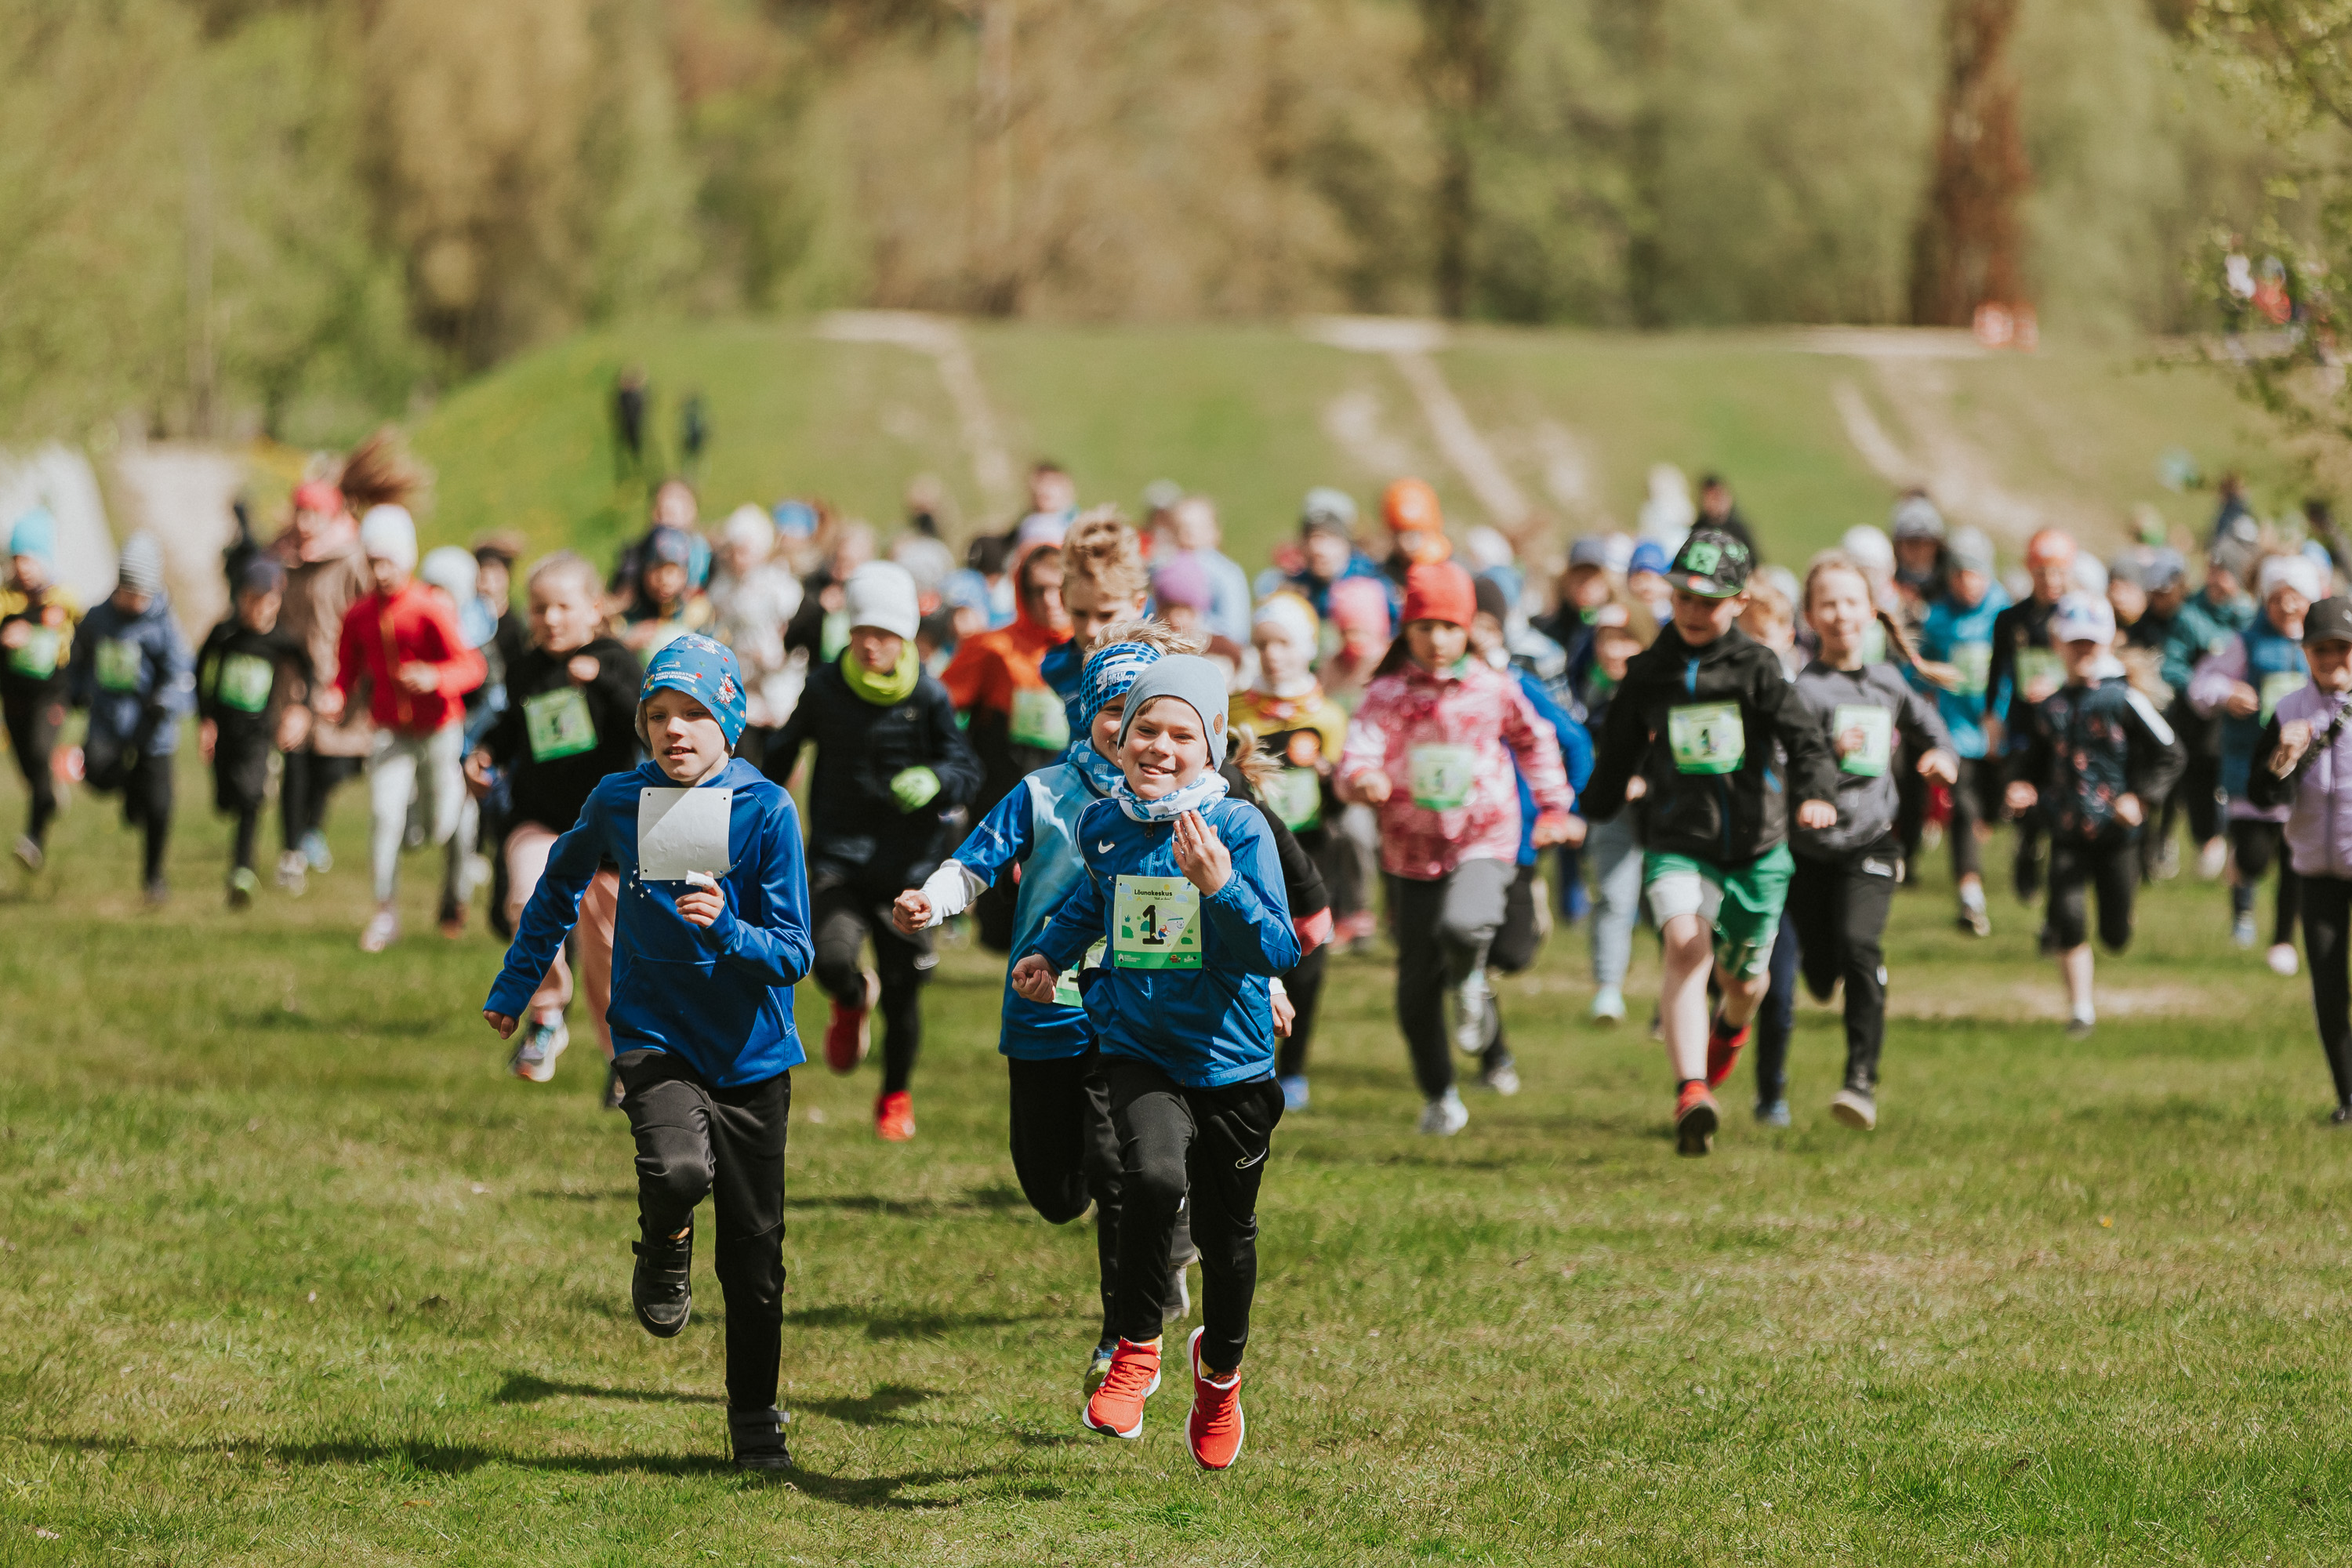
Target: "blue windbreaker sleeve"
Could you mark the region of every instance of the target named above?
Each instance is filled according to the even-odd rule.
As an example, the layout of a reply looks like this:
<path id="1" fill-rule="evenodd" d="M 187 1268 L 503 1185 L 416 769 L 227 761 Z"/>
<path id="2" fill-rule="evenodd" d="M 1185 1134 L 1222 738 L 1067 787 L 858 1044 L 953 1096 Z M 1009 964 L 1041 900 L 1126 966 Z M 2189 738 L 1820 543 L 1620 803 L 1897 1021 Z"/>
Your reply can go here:
<path id="1" fill-rule="evenodd" d="M 1515 669 L 1520 689 L 1538 715 L 1551 724 L 1558 737 L 1565 771 L 1571 788 L 1580 796 L 1594 767 L 1594 750 L 1591 734 L 1584 725 L 1571 716 L 1541 683 L 1523 669 Z M 1522 782 L 1523 809 L 1533 801 Z"/>
<path id="2" fill-rule="evenodd" d="M 950 858 L 983 884 L 992 884 L 1006 866 L 1025 859 L 1034 843 L 1034 830 L 1032 793 L 1025 784 L 1017 784 L 992 807 Z"/>
<path id="3" fill-rule="evenodd" d="M 194 656 L 175 620 L 166 616 L 163 624 L 162 667 L 153 702 L 168 717 L 182 717 L 193 712 L 194 705 Z"/>
<path id="4" fill-rule="evenodd" d="M 604 832 L 598 815 L 602 792 L 592 793 L 573 827 L 556 839 L 541 879 L 522 913 L 500 972 L 486 1001 L 484 1010 L 520 1019 L 577 920 L 580 900 L 601 864 Z"/>
<path id="5" fill-rule="evenodd" d="M 1081 959 L 1093 943 L 1107 937 L 1106 912 L 1098 881 L 1089 869 L 1049 920 L 1028 952 L 1039 953 L 1061 973 Z M 1017 963 L 1025 953 L 1016 953 L 1013 961 Z"/>
<path id="6" fill-rule="evenodd" d="M 1272 837 L 1253 813 L 1246 817 L 1235 813 L 1226 824 L 1246 820 L 1245 843 L 1228 845 L 1234 869 L 1223 888 L 1202 900 L 1203 916 L 1230 952 L 1225 955 L 1241 972 L 1272 977 L 1295 968 L 1302 956 L 1298 938 L 1288 910 L 1279 860 Z"/>
<path id="7" fill-rule="evenodd" d="M 704 946 L 717 948 L 720 959 L 773 986 L 793 986 L 808 973 L 813 956 L 808 889 L 801 833 L 792 799 L 786 795 L 768 814 L 761 824 L 760 883 L 768 917 L 764 924 L 740 919 L 731 895 L 725 900 L 720 915 L 709 927 L 698 929 L 698 938 Z"/>

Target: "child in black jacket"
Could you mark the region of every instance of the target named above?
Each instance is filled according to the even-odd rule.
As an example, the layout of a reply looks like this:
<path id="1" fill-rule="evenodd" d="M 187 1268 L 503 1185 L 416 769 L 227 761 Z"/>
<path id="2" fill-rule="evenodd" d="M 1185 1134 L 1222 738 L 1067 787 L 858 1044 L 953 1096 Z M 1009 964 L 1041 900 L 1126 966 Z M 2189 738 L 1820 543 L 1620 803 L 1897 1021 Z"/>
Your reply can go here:
<path id="1" fill-rule="evenodd" d="M 914 642 L 919 616 L 916 586 L 905 568 L 886 562 L 858 567 L 844 587 L 850 643 L 835 662 L 813 669 L 799 705 L 765 753 L 764 771 L 780 785 L 789 781 L 803 744 L 815 743 L 818 754 L 811 784 L 808 862 L 816 980 L 834 1001 L 824 1056 L 834 1072 L 851 1072 L 867 1055 L 870 1011 L 878 1002 L 885 1014 L 884 1082 L 875 1108 L 877 1135 L 893 1142 L 915 1135 L 908 1084 L 920 1041 L 919 989 L 937 963 L 929 931 L 900 932 L 891 920 L 891 906 L 901 892 L 920 887 L 945 856 L 946 813 L 974 799 L 982 773 L 944 686 L 923 670 Z M 876 948 L 876 971 L 863 969 L 860 953 L 869 934 Z"/>
<path id="2" fill-rule="evenodd" d="M 2138 878 L 2138 837 L 2148 802 L 2160 802 L 2186 765 L 2183 748 L 2149 700 L 2132 688 L 2110 648 L 2115 637 L 2114 613 L 2105 598 L 2076 592 L 2060 598 L 2050 620 L 2050 638 L 2066 670 L 2066 685 L 2026 711 L 2025 743 L 2009 758 L 2006 805 L 2014 815 L 2033 811 L 2051 841 L 2047 914 L 2048 941 L 2058 954 L 2068 994 L 2070 1038 L 2088 1037 L 2095 1022 L 2092 994 L 2094 962 L 2085 922 L 2085 883 L 2096 882 L 2100 937 L 2111 951 L 2120 952 L 2132 935 L 2132 906 Z"/>
<path id="3" fill-rule="evenodd" d="M 238 566 L 233 613 L 211 630 L 197 658 L 197 706 L 200 749 L 214 769 L 216 807 L 236 820 L 226 903 L 233 910 L 248 908 L 258 882 L 253 861 L 258 818 L 268 792 L 270 761 L 292 674 L 308 676 L 308 658 L 301 645 L 278 627 L 285 584 L 285 569 L 274 557 L 256 554 Z"/>

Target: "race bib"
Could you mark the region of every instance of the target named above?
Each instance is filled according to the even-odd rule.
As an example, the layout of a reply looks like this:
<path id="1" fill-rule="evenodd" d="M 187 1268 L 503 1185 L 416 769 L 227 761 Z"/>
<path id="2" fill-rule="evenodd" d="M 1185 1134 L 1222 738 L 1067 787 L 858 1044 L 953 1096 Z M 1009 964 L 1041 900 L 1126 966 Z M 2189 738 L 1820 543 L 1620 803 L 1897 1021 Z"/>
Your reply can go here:
<path id="1" fill-rule="evenodd" d="M 529 747 L 534 762 L 544 763 L 592 751 L 597 742 L 593 725 L 583 689 L 569 685 L 526 698 L 523 704 Z"/>
<path id="2" fill-rule="evenodd" d="M 1054 998 L 1057 1005 L 1072 1007 L 1084 1005 L 1078 980 L 1085 971 L 1100 967 L 1106 949 L 1106 942 L 1098 940 L 1089 948 L 1078 965 L 1062 973 L 1056 983 Z"/>
<path id="3" fill-rule="evenodd" d="M 1738 771 L 1745 761 L 1745 731 L 1739 705 L 1736 702 L 1685 705 L 1668 710 L 1668 742 L 1677 772 L 1685 773 L 1722 774 Z"/>
<path id="4" fill-rule="evenodd" d="M 144 663 L 143 650 L 137 642 L 128 639 L 103 639 L 97 646 L 95 663 L 98 682 L 106 690 L 134 693 L 139 689 Z"/>
<path id="5" fill-rule="evenodd" d="M 2017 694 L 2021 697 L 2040 688 L 2045 695 L 2063 683 L 2064 670 L 2063 662 L 2053 651 L 2046 648 L 2029 647 L 2020 649 L 2016 657 L 2015 685 Z"/>
<path id="6" fill-rule="evenodd" d="M 276 674 L 273 661 L 252 654 L 232 653 L 221 658 L 215 690 L 215 700 L 225 707 L 247 714 L 260 713 L 268 705 Z"/>
<path id="7" fill-rule="evenodd" d="M 827 612 L 820 625 L 818 663 L 834 663 L 847 645 L 851 626 L 849 613 L 845 610 Z"/>
<path id="8" fill-rule="evenodd" d="M 1893 735 L 1893 715 L 1888 710 L 1871 704 L 1839 704 L 1834 710 L 1832 726 L 1833 746 L 1851 731 L 1859 729 L 1864 734 L 1860 749 L 1840 755 L 1840 770 L 1852 774 L 1874 777 L 1884 775 L 1889 765 Z"/>
<path id="9" fill-rule="evenodd" d="M 1874 619 L 1866 627 L 1862 644 L 1862 658 L 1864 664 L 1885 663 L 1887 657 L 1887 645 L 1884 624 Z"/>
<path id="10" fill-rule="evenodd" d="M 1311 767 L 1281 769 L 1268 780 L 1264 792 L 1266 802 L 1280 820 L 1294 832 L 1306 831 L 1321 826 L 1322 790 L 1319 773 Z"/>
<path id="11" fill-rule="evenodd" d="M 639 879 L 647 881 L 683 881 L 690 871 L 719 878 L 730 868 L 729 848 L 732 787 L 716 786 L 698 788 L 641 788 L 638 824 Z"/>
<path id="12" fill-rule="evenodd" d="M 1992 650 L 1990 643 L 1969 643 L 1956 646 L 1951 649 L 1948 661 L 1958 674 L 1958 682 L 1955 689 L 1955 695 L 1980 698 L 1988 687 Z"/>
<path id="13" fill-rule="evenodd" d="M 2284 696 L 2299 689 L 2307 683 L 2307 678 L 2304 673 L 2286 671 L 2264 675 L 2259 689 L 2260 706 L 2256 722 L 2265 726 L 2270 722 L 2278 703 Z"/>
<path id="14" fill-rule="evenodd" d="M 62 644 L 62 633 L 57 628 L 33 625 L 26 641 L 20 647 L 8 650 L 8 667 L 14 673 L 33 679 L 45 679 L 54 674 L 58 663 Z"/>
<path id="15" fill-rule="evenodd" d="M 1453 744 L 1432 744 L 1412 747 L 1409 757 L 1409 781 L 1412 804 L 1423 809 L 1442 811 L 1461 808 L 1470 800 L 1476 782 L 1477 752 L 1472 746 Z"/>
<path id="16" fill-rule="evenodd" d="M 1119 875 L 1116 879 L 1110 951 L 1116 967 L 1129 969 L 1200 968 L 1202 953 L 1198 925 L 1201 899 L 1199 891 L 1186 878 Z"/>
<path id="17" fill-rule="evenodd" d="M 1014 744 L 1044 751 L 1059 752 L 1066 749 L 1070 740 L 1068 721 L 1062 699 L 1048 687 L 1017 688 L 1013 690 L 1009 739 Z"/>

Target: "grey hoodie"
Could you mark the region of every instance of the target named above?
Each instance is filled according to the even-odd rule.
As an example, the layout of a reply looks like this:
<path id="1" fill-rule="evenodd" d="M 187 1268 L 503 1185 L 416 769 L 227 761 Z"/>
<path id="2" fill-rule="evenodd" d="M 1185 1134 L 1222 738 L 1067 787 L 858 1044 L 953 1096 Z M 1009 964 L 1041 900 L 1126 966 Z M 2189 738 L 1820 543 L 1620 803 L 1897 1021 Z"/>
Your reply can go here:
<path id="1" fill-rule="evenodd" d="M 1933 704 L 1912 689 L 1892 663 L 1870 664 L 1856 671 L 1841 671 L 1817 658 L 1798 675 L 1794 683 L 1797 700 L 1820 726 L 1834 755 L 1838 733 L 1859 723 L 1884 738 L 1861 753 L 1839 759 L 1835 799 L 1839 813 L 1836 826 L 1824 831 L 1795 826 L 1791 841 L 1795 853 L 1812 859 L 1841 860 L 1878 842 L 1891 830 L 1898 809 L 1897 770 L 1906 747 L 1915 756 L 1933 749 L 1951 750 L 1953 743 Z M 1864 709 L 1885 716 L 1874 720 Z"/>

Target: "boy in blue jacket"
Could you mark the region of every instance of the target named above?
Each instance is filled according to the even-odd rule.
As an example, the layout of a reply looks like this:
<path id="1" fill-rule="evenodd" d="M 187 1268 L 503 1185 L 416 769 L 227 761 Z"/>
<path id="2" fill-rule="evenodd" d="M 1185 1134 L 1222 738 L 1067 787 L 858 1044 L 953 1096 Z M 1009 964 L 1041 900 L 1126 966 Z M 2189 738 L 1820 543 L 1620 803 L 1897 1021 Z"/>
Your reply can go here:
<path id="1" fill-rule="evenodd" d="M 1225 1469 L 1238 1458 L 1244 1430 L 1237 1387 L 1255 1279 L 1255 1196 L 1283 1100 L 1274 1075 L 1276 1034 L 1268 980 L 1296 966 L 1300 955 L 1276 850 L 1265 817 L 1249 803 L 1231 798 L 1217 768 L 1228 744 L 1225 681 L 1221 667 L 1198 656 L 1174 656 L 1151 666 L 1129 689 L 1117 742 L 1120 782 L 1080 816 L 1078 841 L 1087 873 L 1013 968 L 1013 987 L 1034 1003 L 1051 999 L 1060 976 L 1099 942 L 1107 952 L 1081 981 L 1087 1015 L 1096 1037 L 1123 1161 L 1116 1320 L 1119 1341 L 1108 1373 L 1082 1415 L 1089 1428 L 1126 1438 L 1140 1436 L 1144 1401 L 1160 1384 L 1161 1316 L 1157 1274 L 1180 1214 L 1188 1209 L 1203 1275 L 1203 1324 L 1189 1343 L 1194 1391 L 1187 1443 L 1203 1468 Z"/>
<path id="2" fill-rule="evenodd" d="M 89 714 L 83 748 L 84 777 L 93 790 L 122 793 L 125 823 L 143 830 L 142 879 L 147 903 L 159 906 L 169 897 L 163 865 L 174 805 L 173 762 L 179 742 L 180 721 L 194 707 L 193 659 L 164 592 L 163 558 L 154 535 L 142 531 L 125 542 L 121 553 L 118 588 L 82 620 L 74 642 L 68 681 L 70 700 Z"/>
<path id="3" fill-rule="evenodd" d="M 742 679 L 733 654 L 709 638 L 688 633 L 666 645 L 651 660 L 641 689 L 637 727 L 653 760 L 599 782 L 572 828 L 556 842 L 483 1011 L 502 1039 L 510 1037 L 575 921 L 582 894 L 604 860 L 618 866 L 622 886 L 614 928 L 609 1023 L 636 1149 L 641 1231 L 631 1295 L 639 1322 L 658 1338 L 679 1333 L 689 1317 L 693 1212 L 705 1194 L 715 1196 L 715 1268 L 726 1299 L 726 1376 L 733 1458 L 739 1469 L 782 1469 L 791 1465 L 775 1405 L 781 1345 L 783 1166 L 792 1068 L 805 1060 L 793 1021 L 792 987 L 808 972 L 813 953 L 801 830 L 791 795 L 730 752 L 747 721 Z"/>

